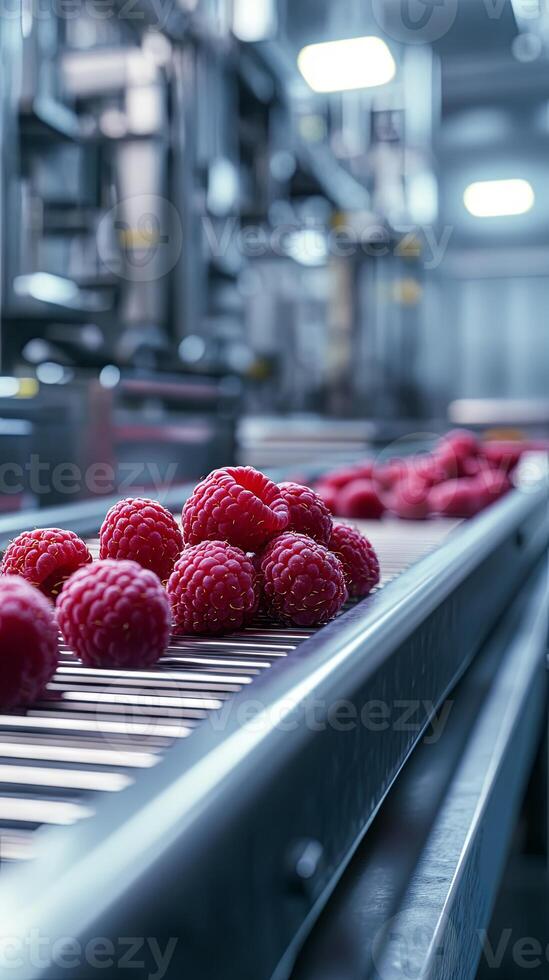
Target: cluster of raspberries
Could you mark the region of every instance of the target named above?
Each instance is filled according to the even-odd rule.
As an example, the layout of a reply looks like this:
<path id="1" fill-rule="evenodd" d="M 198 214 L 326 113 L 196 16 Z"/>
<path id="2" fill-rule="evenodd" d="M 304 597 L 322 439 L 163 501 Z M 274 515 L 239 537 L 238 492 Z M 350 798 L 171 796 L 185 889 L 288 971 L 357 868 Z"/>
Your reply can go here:
<path id="1" fill-rule="evenodd" d="M 429 453 L 391 458 L 384 462 L 365 459 L 353 465 L 326 473 L 316 483 L 315 490 L 332 514 L 347 518 L 362 519 L 380 519 L 386 511 L 404 520 L 424 520 L 434 516 L 457 518 L 471 518 L 500 499 L 513 488 L 511 477 L 527 449 L 536 447 L 536 443 L 493 441 L 480 442 L 473 433 L 466 430 L 454 430 L 437 441 Z"/>
<path id="2" fill-rule="evenodd" d="M 7 547 L 0 569 L 0 705 L 5 708 L 37 700 L 57 667 L 59 628 L 66 644 L 89 666 L 123 668 L 152 666 L 166 650 L 172 628 L 191 634 L 219 634 L 238 630 L 250 624 L 259 609 L 274 621 L 305 627 L 320 625 L 335 617 L 348 597 L 364 597 L 379 581 L 379 564 L 371 544 L 356 529 L 334 522 L 325 503 L 312 489 L 292 483 L 276 484 L 249 466 L 216 470 L 198 485 L 182 510 L 182 532 L 176 519 L 158 502 L 142 498 L 122 500 L 108 511 L 100 531 L 99 560 L 94 561 L 84 542 L 74 532 L 55 528 L 39 529 L 21 534 Z"/>
<path id="3" fill-rule="evenodd" d="M 337 615 L 349 595 L 363 597 L 379 582 L 379 564 L 370 543 L 352 528 L 334 524 L 327 506 L 312 489 L 292 483 L 276 484 L 251 467 L 236 467 L 214 471 L 198 485 L 183 509 L 182 522 L 185 547 L 167 584 L 176 625 L 186 631 L 216 633 L 239 628 L 249 623 L 259 608 L 273 621 L 305 627 L 324 624 Z"/>

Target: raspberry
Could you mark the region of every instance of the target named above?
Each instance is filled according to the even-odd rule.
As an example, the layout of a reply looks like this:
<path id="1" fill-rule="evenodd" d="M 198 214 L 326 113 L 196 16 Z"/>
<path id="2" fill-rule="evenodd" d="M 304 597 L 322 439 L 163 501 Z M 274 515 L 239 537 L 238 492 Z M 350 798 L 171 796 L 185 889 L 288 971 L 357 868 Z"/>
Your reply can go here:
<path id="1" fill-rule="evenodd" d="M 435 453 L 441 466 L 445 472 L 448 478 L 472 477 L 477 475 L 479 469 L 476 458 L 480 451 L 480 445 L 474 434 L 466 430 L 454 430 L 441 439 L 436 448 Z"/>
<path id="2" fill-rule="evenodd" d="M 508 493 L 512 488 L 512 483 L 507 474 L 498 470 L 489 469 L 481 472 L 473 482 L 478 489 L 484 508 L 500 499 Z"/>
<path id="3" fill-rule="evenodd" d="M 238 548 L 221 541 L 207 541 L 185 549 L 175 566 L 167 587 L 176 626 L 188 633 L 218 634 L 237 630 L 248 624 L 254 618 L 259 602 L 258 576 L 253 561 Z"/>
<path id="4" fill-rule="evenodd" d="M 412 477 L 417 477 L 423 481 L 428 487 L 434 486 L 444 481 L 447 477 L 444 469 L 435 455 L 431 454 L 423 454 L 411 458 L 408 470 L 408 475 Z"/>
<path id="5" fill-rule="evenodd" d="M 341 489 L 349 483 L 358 479 L 371 479 L 374 471 L 374 461 L 365 459 L 361 462 L 328 472 L 322 478 L 321 483 L 335 488 L 336 489 Z"/>
<path id="6" fill-rule="evenodd" d="M 463 478 L 461 479 L 449 480 L 431 489 L 429 496 L 431 512 L 447 517 L 458 518 L 465 518 L 472 517 L 483 508 L 484 502 L 480 488 L 477 480 Z"/>
<path id="7" fill-rule="evenodd" d="M 19 576 L 5 575 L 0 581 L 0 704 L 3 709 L 30 704 L 38 699 L 56 670 L 58 659 L 58 634 L 52 606 L 42 594 Z"/>
<path id="8" fill-rule="evenodd" d="M 183 530 L 185 543 L 192 546 L 207 540 L 225 541 L 245 551 L 256 551 L 273 537 L 286 529 L 289 518 L 288 507 L 278 487 L 265 476 L 251 467 L 231 467 L 213 471 L 206 479 L 199 483 L 183 508 Z"/>
<path id="9" fill-rule="evenodd" d="M 471 431 L 458 429 L 448 432 L 439 443 L 440 447 L 451 446 L 458 459 L 477 455 L 480 450 L 480 445 L 477 438 Z"/>
<path id="10" fill-rule="evenodd" d="M 355 480 L 340 491 L 337 500 L 337 512 L 340 516 L 359 519 L 379 519 L 385 511 L 385 507 L 373 482 L 366 480 Z"/>
<path id="11" fill-rule="evenodd" d="M 332 515 L 336 513 L 336 504 L 338 493 L 337 489 L 329 484 L 320 483 L 315 486 L 315 492 L 320 499 L 321 499 L 328 510 Z"/>
<path id="12" fill-rule="evenodd" d="M 393 459 L 381 464 L 375 468 L 373 479 L 375 484 L 383 491 L 391 491 L 398 482 L 405 477 L 408 469 L 407 464 L 401 459 Z"/>
<path id="13" fill-rule="evenodd" d="M 355 528 L 348 525 L 336 523 L 333 528 L 329 544 L 329 548 L 338 558 L 341 562 L 348 590 L 350 596 L 360 598 L 368 595 L 379 582 L 380 578 L 380 567 L 376 553 L 370 541 Z"/>
<path id="14" fill-rule="evenodd" d="M 100 560 L 76 572 L 63 588 L 57 606 L 58 623 L 67 644 L 86 665 L 123 668 L 152 666 L 164 652 L 170 638 L 171 614 L 168 598 L 156 575 L 133 561 Z"/>
<path id="15" fill-rule="evenodd" d="M 131 498 L 117 502 L 108 512 L 103 522 L 100 532 L 100 559 L 132 560 L 155 573 L 162 582 L 166 582 L 183 547 L 182 534 L 175 519 L 170 512 L 157 501 L 141 498 Z"/>
<path id="16" fill-rule="evenodd" d="M 407 520 L 424 520 L 429 516 L 430 510 L 429 487 L 425 481 L 415 474 L 411 474 L 397 484 L 391 496 L 391 509 L 399 518 Z"/>
<path id="17" fill-rule="evenodd" d="M 309 488 L 293 483 L 285 482 L 278 486 L 288 506 L 289 512 L 289 519 L 288 530 L 307 535 L 322 544 L 327 545 L 329 540 L 333 524 L 329 510 L 319 495 Z"/>
<path id="18" fill-rule="evenodd" d="M 38 588 L 47 596 L 55 601 L 65 581 L 80 567 L 92 562 L 92 556 L 83 541 L 74 532 L 53 528 L 44 528 L 22 533 L 11 542 L 5 552 L 0 573 L 8 575 L 19 575 Z"/>
<path id="19" fill-rule="evenodd" d="M 482 449 L 485 457 L 491 465 L 503 472 L 508 473 L 512 472 L 519 463 L 525 450 L 524 445 L 514 442 L 499 441 L 484 442 Z"/>
<path id="20" fill-rule="evenodd" d="M 321 625 L 335 617 L 347 599 L 347 591 L 342 565 L 338 558 L 327 549 L 307 536 L 289 532 L 279 536 L 268 545 L 261 556 L 260 565 L 263 581 L 265 610 L 277 621 L 303 626 Z"/>

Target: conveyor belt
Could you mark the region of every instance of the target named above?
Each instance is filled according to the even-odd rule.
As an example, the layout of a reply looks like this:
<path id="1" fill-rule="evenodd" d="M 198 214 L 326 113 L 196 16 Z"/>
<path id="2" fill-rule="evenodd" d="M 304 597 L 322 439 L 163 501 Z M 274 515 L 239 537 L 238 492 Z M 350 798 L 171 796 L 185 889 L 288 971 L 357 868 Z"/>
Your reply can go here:
<path id="1" fill-rule="evenodd" d="M 119 792 L 138 779 L 140 770 L 154 766 L 176 740 L 188 737 L 210 712 L 219 710 L 228 699 L 254 682 L 255 678 L 295 652 L 298 646 L 316 631 L 308 629 L 274 627 L 258 621 L 257 626 L 226 638 L 174 637 L 157 670 L 109 670 L 84 667 L 62 644 L 59 667 L 48 687 L 47 695 L 24 713 L 0 716 L 0 861 L 7 862 L 32 858 L 35 831 L 44 825 L 66 825 L 92 815 L 99 794 Z M 382 587 L 425 554 L 438 547 L 458 522 L 409 523 L 387 521 L 361 523 L 362 530 L 371 538 L 381 557 Z M 97 539 L 87 542 L 95 556 L 99 552 Z"/>
<path id="2" fill-rule="evenodd" d="M 4 875 L 0 875 L 0 915 L 5 930 L 24 944 L 29 934 L 75 937 L 83 948 L 92 937 L 153 936 L 162 944 L 178 936 L 168 977 L 207 980 L 284 980 L 289 974 L 297 952 L 383 802 L 438 709 L 469 666 L 519 588 L 548 547 L 547 494 L 541 491 L 510 496 L 450 535 L 452 524 L 383 523 L 367 528 L 382 557 L 382 585 L 372 596 L 348 609 L 336 621 L 317 631 L 272 628 L 259 621 L 253 629 L 221 640 L 177 637 L 157 670 L 109 676 L 84 670 L 65 650 L 48 699 L 27 714 L 2 718 L 0 742 L 28 746 L 31 758 L 7 757 L 6 766 L 63 771 L 56 784 L 42 773 L 32 785 L 16 783 L 0 795 L 0 821 L 4 807 Z M 38 970 L 26 961 L 16 980 L 60 980 L 55 965 Z M 79 963 L 70 980 L 96 976 L 87 963 Z M 114 776 L 100 791 L 85 781 Z M 107 755 L 76 758 L 86 748 Z M 406 725 L 393 712 L 406 707 Z M 372 704 L 386 712 L 369 717 Z M 38 756 L 64 749 L 56 759 Z"/>

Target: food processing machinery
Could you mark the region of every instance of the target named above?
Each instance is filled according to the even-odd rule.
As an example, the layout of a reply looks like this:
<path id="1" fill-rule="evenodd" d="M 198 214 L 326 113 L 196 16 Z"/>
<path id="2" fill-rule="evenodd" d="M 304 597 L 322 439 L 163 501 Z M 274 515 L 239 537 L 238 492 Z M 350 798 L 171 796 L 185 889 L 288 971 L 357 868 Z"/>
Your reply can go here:
<path id="1" fill-rule="evenodd" d="M 174 636 L 166 655 L 153 671 L 85 669 L 65 647 L 46 697 L 30 709 L 0 718 L 0 902 L 4 956 L 16 978 L 59 977 L 70 962 L 70 977 L 95 977 L 98 962 L 131 976 L 160 975 L 154 949 L 168 978 L 320 978 L 409 976 L 473 977 L 482 951 L 477 932 L 486 928 L 516 819 L 546 723 L 547 549 L 549 534 L 546 487 L 513 492 L 471 522 L 380 522 L 366 527 L 381 556 L 382 586 L 321 630 L 278 627 L 263 624 L 222 639 Z M 40 514 L 42 520 L 94 536 L 107 504 L 90 501 Z M 24 526 L 21 516 L 0 521 L 0 546 Z M 171 489 L 162 501 L 176 511 L 186 492 Z"/>

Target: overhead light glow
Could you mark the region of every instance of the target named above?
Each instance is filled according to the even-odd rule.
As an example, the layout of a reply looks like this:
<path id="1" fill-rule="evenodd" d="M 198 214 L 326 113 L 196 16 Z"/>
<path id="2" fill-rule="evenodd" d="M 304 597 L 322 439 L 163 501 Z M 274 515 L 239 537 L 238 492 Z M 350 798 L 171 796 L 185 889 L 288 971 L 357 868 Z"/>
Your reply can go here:
<path id="1" fill-rule="evenodd" d="M 239 40 L 250 43 L 262 41 L 272 37 L 276 31 L 277 22 L 275 6 L 273 0 L 235 0 L 233 10 L 233 32 Z"/>
<path id="2" fill-rule="evenodd" d="M 466 209 L 475 217 L 493 217 L 521 215 L 531 210 L 535 200 L 535 195 L 531 185 L 526 179 L 506 179 L 475 182 L 466 187 L 463 198 Z"/>
<path id="3" fill-rule="evenodd" d="M 395 62 L 387 44 L 377 36 L 362 37 L 311 45 L 304 47 L 298 57 L 298 66 L 307 83 L 316 92 L 325 93 L 366 88 L 386 84 L 394 78 L 396 71 Z"/>
<path id="4" fill-rule="evenodd" d="M 17 395 L 19 391 L 19 383 L 17 378 L 8 376 L 0 377 L 0 397 L 13 397 Z"/>
<path id="5" fill-rule="evenodd" d="M 302 265 L 315 267 L 323 265 L 326 261 L 328 257 L 327 243 L 324 235 L 319 229 L 309 228 L 305 228 L 294 231 L 289 237 L 287 248 L 287 252 L 292 259 Z"/>
<path id="6" fill-rule="evenodd" d="M 14 290 L 18 296 L 29 296 L 39 301 L 62 305 L 72 305 L 78 298 L 79 290 L 77 285 L 72 281 L 60 276 L 43 272 L 37 272 L 16 277 L 14 281 Z"/>

